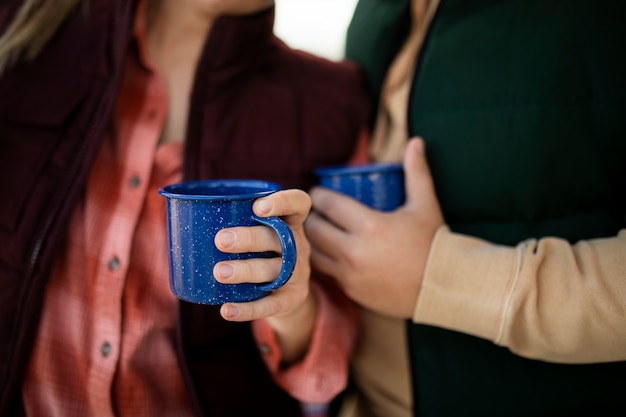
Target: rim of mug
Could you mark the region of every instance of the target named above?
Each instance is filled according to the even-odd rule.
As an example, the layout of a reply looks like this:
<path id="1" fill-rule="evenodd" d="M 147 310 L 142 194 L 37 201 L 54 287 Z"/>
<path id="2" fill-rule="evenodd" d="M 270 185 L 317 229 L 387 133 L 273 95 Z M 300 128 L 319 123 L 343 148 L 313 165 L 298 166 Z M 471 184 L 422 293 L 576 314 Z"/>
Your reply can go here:
<path id="1" fill-rule="evenodd" d="M 403 170 L 403 163 L 384 163 L 372 163 L 349 165 L 343 165 L 320 168 L 313 171 L 317 176 L 340 175 L 349 175 L 376 172 L 382 172 Z"/>
<path id="2" fill-rule="evenodd" d="M 158 190 L 159 194 L 167 198 L 171 198 L 183 200 L 207 200 L 211 201 L 224 200 L 238 200 L 264 197 L 282 189 L 280 185 L 276 183 L 268 181 L 247 179 L 221 179 L 217 180 L 193 180 L 166 185 Z M 238 187 L 256 189 L 248 192 L 237 194 L 191 194 L 182 190 L 188 190 L 190 189 L 203 187 L 216 188 L 220 187 L 227 188 L 231 187 L 233 188 Z"/>

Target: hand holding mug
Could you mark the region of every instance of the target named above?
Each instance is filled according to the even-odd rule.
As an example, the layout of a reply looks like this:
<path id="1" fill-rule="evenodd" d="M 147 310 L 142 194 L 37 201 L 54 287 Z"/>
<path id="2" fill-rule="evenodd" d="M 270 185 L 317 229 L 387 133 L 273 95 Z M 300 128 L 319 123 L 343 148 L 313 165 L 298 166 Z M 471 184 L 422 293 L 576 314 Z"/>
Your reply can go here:
<path id="1" fill-rule="evenodd" d="M 250 320 L 283 313 L 304 302 L 308 295 L 309 261 L 309 246 L 303 232 L 303 223 L 311 207 L 310 197 L 301 190 L 281 190 L 277 184 L 252 180 L 206 180 L 174 184 L 163 188 L 159 191 L 167 200 L 167 216 L 169 236 L 171 288 L 178 298 L 190 302 L 205 304 L 245 303 L 267 298 L 269 299 L 248 305 L 227 304 L 222 307 L 222 315 L 231 320 Z M 274 295 L 280 289 L 293 279 L 290 286 Z"/>
<path id="2" fill-rule="evenodd" d="M 304 232 L 304 222 L 311 208 L 311 201 L 309 195 L 303 191 L 293 189 L 274 193 L 255 201 L 253 208 L 255 215 L 262 217 L 275 216 L 281 218 L 292 230 L 297 251 L 297 259 L 292 276 L 286 284 L 265 297 L 252 302 L 238 303 L 227 302 L 220 309 L 222 317 L 231 321 L 248 321 L 265 318 L 274 331 L 282 353 L 283 363 L 291 363 L 299 360 L 308 348 L 314 330 L 317 308 L 315 297 L 310 288 L 310 246 Z M 225 229 L 216 236 L 216 245 L 225 252 L 276 250 L 280 247 L 276 234 L 262 227 Z M 277 259 L 252 262 L 227 261 L 216 267 L 216 279 L 222 283 L 235 283 L 271 280 L 280 268 L 280 263 Z M 221 268 L 224 264 L 228 273 L 223 275 Z M 257 275 L 262 270 L 262 276 Z"/>
<path id="3" fill-rule="evenodd" d="M 297 255 L 292 275 L 286 284 L 265 297 L 246 303 L 228 303 L 222 306 L 221 312 L 224 318 L 235 321 L 245 321 L 268 317 L 283 317 L 292 315 L 300 310 L 311 295 L 309 288 L 310 268 L 310 246 L 304 232 L 304 222 L 311 208 L 310 196 L 302 190 L 291 189 L 276 192 L 256 200 L 253 205 L 254 214 L 262 218 L 278 217 L 288 225 L 293 234 L 294 244 L 297 249 Z M 229 253 L 271 251 L 280 251 L 280 242 L 277 235 L 266 227 L 239 227 L 223 229 L 216 235 L 215 244 L 222 252 Z M 276 277 L 281 268 L 280 257 L 271 259 L 235 260 L 223 261 L 217 264 L 214 270 L 216 280 L 224 284 L 238 284 L 250 282 L 267 282 Z"/>
<path id="4" fill-rule="evenodd" d="M 438 227 L 445 223 L 434 190 L 421 139 L 412 139 L 407 146 L 403 163 L 406 200 L 400 207 L 392 211 L 383 212 L 363 204 L 351 197 L 324 187 L 315 187 L 310 192 L 314 209 L 306 223 L 307 235 L 311 244 L 311 261 L 313 266 L 322 272 L 335 278 L 348 296 L 361 305 L 382 314 L 403 318 L 411 318 L 416 302 L 431 242 Z"/>
<path id="5" fill-rule="evenodd" d="M 266 318 L 274 330 L 285 362 L 296 361 L 306 350 L 315 325 L 316 311 L 315 298 L 309 287 L 310 271 L 310 247 L 304 232 L 303 224 L 311 208 L 311 201 L 308 194 L 300 190 L 281 190 L 277 184 L 246 180 L 215 180 L 183 183 L 165 187 L 159 192 L 167 198 L 168 225 L 170 236 L 171 288 L 179 298 L 192 302 L 208 304 L 222 304 L 220 312 L 224 319 L 232 321 L 249 321 Z"/>

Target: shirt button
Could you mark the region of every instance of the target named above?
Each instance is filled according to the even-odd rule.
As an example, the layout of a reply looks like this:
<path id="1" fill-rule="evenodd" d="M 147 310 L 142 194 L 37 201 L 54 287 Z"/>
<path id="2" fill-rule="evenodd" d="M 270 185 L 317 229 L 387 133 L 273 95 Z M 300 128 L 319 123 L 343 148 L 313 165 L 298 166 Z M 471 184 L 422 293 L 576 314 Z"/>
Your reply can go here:
<path id="1" fill-rule="evenodd" d="M 118 269 L 120 265 L 120 262 L 116 255 L 115 256 L 111 258 L 108 263 L 108 268 L 110 271 L 114 271 Z"/>
<path id="2" fill-rule="evenodd" d="M 111 352 L 112 348 L 110 344 L 111 343 L 106 342 L 102 344 L 100 350 L 101 354 L 103 357 L 107 357 Z"/>
<path id="3" fill-rule="evenodd" d="M 268 344 L 262 343 L 264 344 L 260 344 L 259 347 L 260 352 L 264 355 L 268 355 L 271 353 L 271 349 Z"/>
<path id="4" fill-rule="evenodd" d="M 132 176 L 129 180 L 128 184 L 130 188 L 137 188 L 140 184 L 140 178 L 137 176 Z"/>

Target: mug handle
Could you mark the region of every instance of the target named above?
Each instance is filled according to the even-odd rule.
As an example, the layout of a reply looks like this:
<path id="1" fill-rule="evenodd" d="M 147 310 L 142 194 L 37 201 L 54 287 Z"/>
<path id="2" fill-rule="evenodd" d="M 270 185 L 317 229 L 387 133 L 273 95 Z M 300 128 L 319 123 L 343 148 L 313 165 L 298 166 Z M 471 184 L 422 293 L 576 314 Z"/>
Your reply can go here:
<path id="1" fill-rule="evenodd" d="M 253 215 L 250 217 L 255 221 L 271 228 L 277 233 L 280 242 L 282 262 L 281 270 L 277 278 L 271 282 L 256 285 L 256 289 L 269 292 L 277 289 L 283 286 L 291 277 L 294 271 L 296 262 L 297 254 L 294 237 L 290 227 L 284 221 L 277 217 L 270 217 L 264 218 Z"/>

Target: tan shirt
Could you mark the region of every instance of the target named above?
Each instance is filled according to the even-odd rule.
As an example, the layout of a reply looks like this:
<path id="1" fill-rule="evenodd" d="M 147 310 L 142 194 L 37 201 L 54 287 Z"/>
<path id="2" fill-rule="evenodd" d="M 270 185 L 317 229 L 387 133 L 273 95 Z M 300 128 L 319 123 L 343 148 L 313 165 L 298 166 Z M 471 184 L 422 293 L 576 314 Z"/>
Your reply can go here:
<path id="1" fill-rule="evenodd" d="M 435 236 L 427 264 L 425 276 L 413 317 L 413 322 L 428 324 L 466 333 L 490 340 L 524 357 L 562 363 L 589 363 L 626 360 L 626 228 L 615 237 L 582 241 L 571 246 L 566 240 L 556 238 L 530 239 L 512 247 L 499 246 L 478 239 L 452 233 L 443 226 Z"/>

